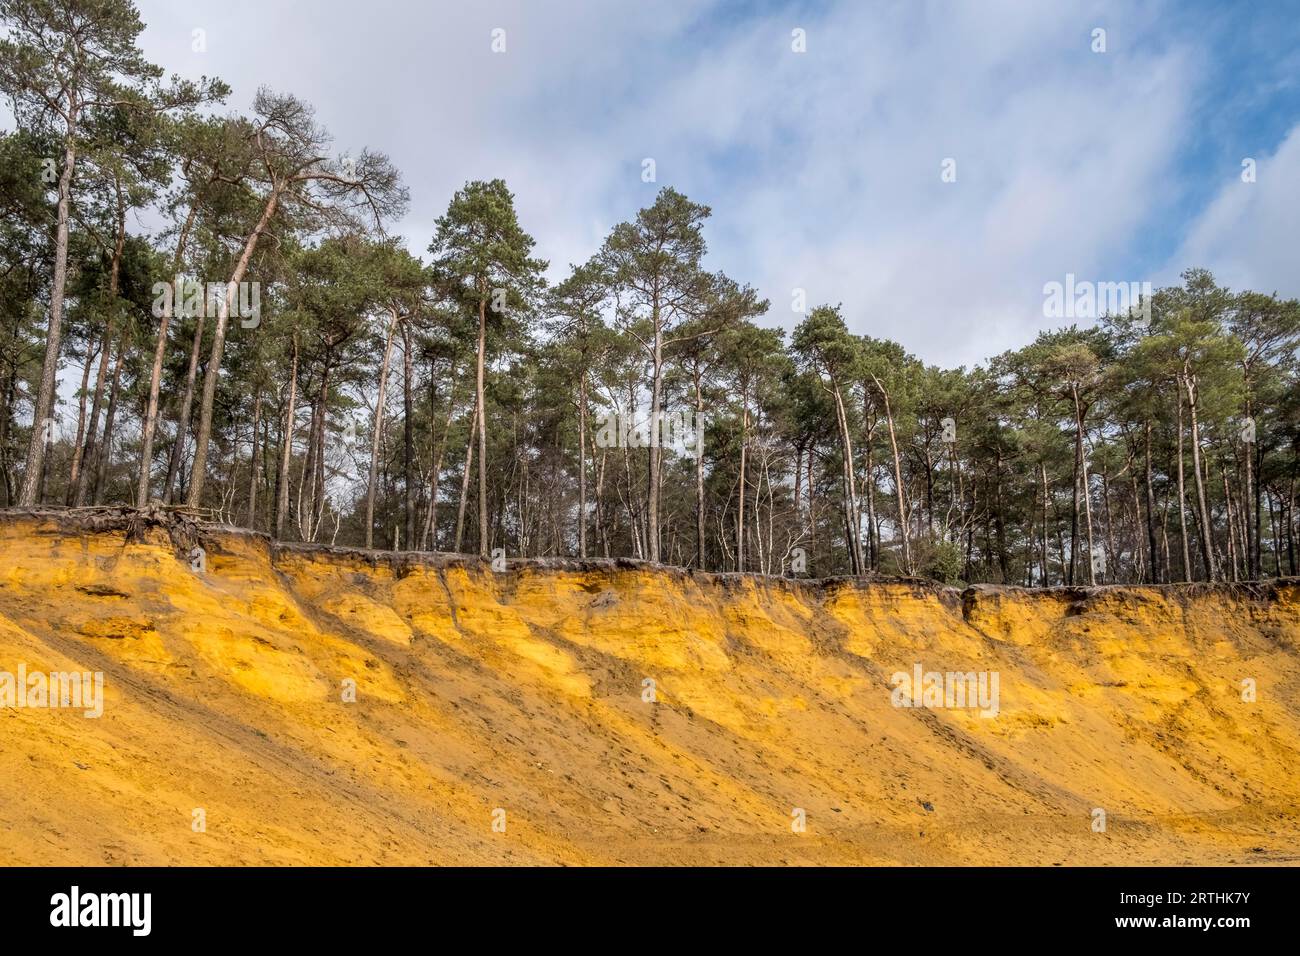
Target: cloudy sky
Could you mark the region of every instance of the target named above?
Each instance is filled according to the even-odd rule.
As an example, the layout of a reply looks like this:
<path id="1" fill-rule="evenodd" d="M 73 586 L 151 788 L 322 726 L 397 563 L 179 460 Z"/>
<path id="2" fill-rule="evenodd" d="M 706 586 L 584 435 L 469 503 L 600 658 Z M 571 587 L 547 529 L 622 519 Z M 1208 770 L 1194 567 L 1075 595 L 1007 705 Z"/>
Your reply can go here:
<path id="1" fill-rule="evenodd" d="M 968 365 L 1056 323 L 1043 317 L 1043 285 L 1071 273 L 1084 280 L 1169 282 L 1190 265 L 1208 266 L 1228 285 L 1300 295 L 1300 4 L 1258 2 L 1225 11 L 1216 3 L 851 1 L 832 3 L 523 0 L 519 2 L 211 0 L 142 0 L 145 52 L 171 73 L 218 75 L 232 85 L 231 109 L 247 110 L 259 84 L 294 93 L 314 104 L 342 153 L 368 145 L 388 153 L 405 173 L 412 209 L 396 230 L 421 254 L 452 192 L 467 180 L 503 177 L 515 193 L 521 217 L 556 276 L 591 254 L 614 223 L 629 218 L 667 184 L 712 207 L 709 264 L 755 286 L 773 302 L 767 322 L 793 329 L 792 289 L 806 289 L 809 303 L 841 302 L 853 330 L 896 339 L 930 363 Z M 1255 160 L 1256 182 L 1242 182 L 1242 161 Z M 656 183 L 641 181 L 646 158 L 655 160 Z M 494 30 L 504 30 L 505 52 L 492 51 Z M 947 159 L 955 160 L 955 182 L 940 176 Z M 795 30 L 806 36 L 806 53 L 793 51 Z"/>

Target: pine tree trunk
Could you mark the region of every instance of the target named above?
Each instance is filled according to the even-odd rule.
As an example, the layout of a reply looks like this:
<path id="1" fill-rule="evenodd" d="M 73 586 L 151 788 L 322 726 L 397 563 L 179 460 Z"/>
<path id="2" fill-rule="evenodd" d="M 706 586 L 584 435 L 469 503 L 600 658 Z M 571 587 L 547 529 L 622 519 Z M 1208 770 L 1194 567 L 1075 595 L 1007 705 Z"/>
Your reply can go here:
<path id="1" fill-rule="evenodd" d="M 876 512 L 875 498 L 873 438 L 876 423 L 872 419 L 872 423 L 863 436 L 864 474 L 862 496 L 865 500 L 867 524 L 867 546 L 864 562 L 866 570 L 876 571 L 879 567 L 879 519 Z M 809 483 L 812 473 L 810 464 L 809 473 Z"/>
<path id="2" fill-rule="evenodd" d="M 395 334 L 399 319 L 398 314 L 395 310 L 391 313 L 391 319 L 387 334 L 382 360 L 371 440 L 371 450 L 367 490 L 366 519 L 366 550 L 373 549 L 373 532 L 378 461 L 387 383 Z"/>
<path id="3" fill-rule="evenodd" d="M 82 505 L 88 493 L 95 504 L 99 504 L 100 484 L 110 451 L 96 436 L 99 406 L 104 386 L 104 376 L 107 372 L 112 383 L 105 425 L 105 442 L 111 437 L 112 423 L 122 355 L 126 344 L 125 330 L 111 372 L 107 371 L 112 352 L 113 318 L 116 314 L 118 293 L 120 286 L 120 270 L 126 235 L 126 211 L 120 180 L 115 179 L 118 213 L 114 244 L 110 259 L 108 298 L 109 315 L 106 321 L 104 340 L 105 351 L 96 388 L 96 400 L 92 416 L 92 426 L 88 435 L 88 448 L 83 461 L 83 467 L 78 479 L 75 504 Z"/>
<path id="4" fill-rule="evenodd" d="M 1152 422 L 1148 419 L 1145 424 L 1145 480 L 1147 517 L 1146 526 L 1150 557 L 1149 584 L 1160 584 L 1164 578 L 1161 571 L 1155 524 L 1155 502 L 1152 457 Z"/>
<path id="5" fill-rule="evenodd" d="M 167 475 L 164 483 L 163 502 L 170 504 L 173 499 L 173 493 L 190 428 L 197 373 L 201 352 L 202 335 L 205 324 L 205 310 L 201 310 L 196 319 L 187 374 L 186 384 L 178 414 L 176 433 L 170 455 Z"/>
<path id="6" fill-rule="evenodd" d="M 1185 501 L 1184 450 L 1183 405 L 1181 390 L 1181 376 L 1178 381 L 1179 391 L 1177 425 L 1177 477 L 1178 499 L 1183 568 L 1183 582 L 1190 582 L 1192 578 Z"/>
<path id="7" fill-rule="evenodd" d="M 608 559 L 610 555 L 609 539 L 604 516 L 604 500 L 603 495 L 607 461 L 608 449 L 602 449 L 600 463 L 597 469 L 595 495 L 596 495 L 595 510 L 596 530 L 601 542 L 604 557 Z"/>
<path id="8" fill-rule="evenodd" d="M 648 487 L 646 529 L 647 559 L 658 564 L 660 559 L 659 522 L 661 454 L 660 441 L 661 429 L 663 360 L 661 311 L 657 300 L 652 311 L 654 337 L 652 359 L 652 372 L 650 438 L 648 454 Z M 743 558 L 738 555 L 738 566 L 743 568 Z M 742 441 L 742 468 L 744 454 Z M 743 486 L 740 494 L 743 502 Z"/>
<path id="9" fill-rule="evenodd" d="M 81 470 L 86 424 L 87 401 L 89 396 L 89 382 L 91 366 L 98 353 L 92 340 L 88 339 L 86 356 L 83 365 L 83 371 L 79 397 L 78 420 L 68 486 L 65 492 L 65 502 L 71 504 L 73 492 Z"/>
<path id="10" fill-rule="evenodd" d="M 15 367 L 10 364 L 5 376 L 3 391 L 4 406 L 0 411 L 0 473 L 3 477 L 3 507 L 12 506 L 14 494 L 9 443 L 13 424 L 13 410 L 17 395 L 17 375 Z"/>
<path id="11" fill-rule="evenodd" d="M 742 407 L 738 487 L 738 509 L 736 529 L 736 571 L 745 572 L 745 513 L 746 465 L 748 413 L 747 390 L 742 390 Z"/>
<path id="12" fill-rule="evenodd" d="M 278 203 L 279 193 L 273 189 L 257 225 L 246 241 L 243 251 L 227 286 L 225 295 L 220 301 L 209 363 L 205 373 L 198 432 L 187 502 L 191 508 L 201 507 L 205 480 L 208 447 L 211 437 L 215 395 L 232 301 L 246 272 L 259 239 L 266 229 Z"/>
<path id="13" fill-rule="evenodd" d="M 404 466 L 404 521 L 406 546 L 412 550 L 416 549 L 415 525 L 416 521 L 416 485 L 414 439 L 414 376 L 409 323 L 401 325 L 403 346 L 403 444 Z"/>
<path id="14" fill-rule="evenodd" d="M 282 537 L 284 520 L 288 512 L 289 502 L 289 479 L 296 411 L 297 385 L 299 358 L 297 330 L 292 335 L 292 349 L 291 370 L 286 410 L 283 422 L 280 456 L 277 472 L 277 494 L 273 528 L 273 536 L 278 540 Z"/>
<path id="15" fill-rule="evenodd" d="M 258 476 L 257 460 L 258 454 L 258 431 L 261 423 L 262 391 L 259 386 L 255 391 L 255 397 L 250 444 L 250 471 L 248 501 L 248 511 L 247 528 L 256 529 L 256 520 Z"/>
<path id="16" fill-rule="evenodd" d="M 45 464 L 46 440 L 45 422 L 51 419 L 55 398 L 60 350 L 67 270 L 71 187 L 76 155 L 75 136 L 79 107 L 74 96 L 70 94 L 68 126 L 64 138 L 64 162 L 59 184 L 56 223 L 55 254 L 50 301 L 50 312 L 41 377 L 34 405 L 32 434 L 30 438 L 19 505 L 23 507 L 34 507 L 37 503 Z"/>
<path id="17" fill-rule="evenodd" d="M 888 430 L 893 458 L 899 522 L 899 531 L 902 545 L 903 567 L 908 574 L 916 573 L 912 564 L 908 532 L 908 519 L 905 503 L 905 492 L 901 470 L 901 459 L 898 449 L 894 420 L 888 394 L 873 374 L 873 379 L 881 393 L 884 403 Z"/>
<path id="18" fill-rule="evenodd" d="M 1245 551 L 1246 579 L 1255 580 L 1259 578 L 1258 559 L 1259 508 L 1258 500 L 1253 491 L 1253 454 L 1256 446 L 1254 442 L 1245 444 L 1243 451 L 1245 477 L 1241 506 L 1241 522 L 1245 537 Z M 1251 400 L 1246 398 L 1245 413 L 1248 420 L 1252 418 L 1253 410 Z"/>
<path id="19" fill-rule="evenodd" d="M 1212 529 L 1202 474 L 1200 449 L 1195 376 L 1184 372 L 1184 382 L 1187 393 L 1191 427 L 1191 438 L 1194 474 L 1198 501 L 1198 509 L 1201 526 L 1200 541 L 1202 556 L 1210 582 L 1218 580 L 1219 576 L 1214 554 L 1212 539 Z"/>
<path id="20" fill-rule="evenodd" d="M 578 456 L 579 497 L 578 534 L 579 557 L 585 559 L 587 555 L 587 481 L 586 458 L 587 408 L 587 374 L 585 368 L 580 376 L 579 401 L 579 433 Z"/>
<path id="21" fill-rule="evenodd" d="M 112 349 L 112 327 L 110 315 L 101 344 L 100 364 L 96 374 L 96 381 L 91 404 L 91 412 L 81 453 L 81 461 L 75 486 L 70 489 L 70 504 L 76 507 L 84 505 L 90 477 L 94 468 L 98 446 L 99 425 L 104 393 L 108 380 Z"/>
<path id="22" fill-rule="evenodd" d="M 103 437 L 96 465 L 92 494 L 92 500 L 95 505 L 101 504 L 107 481 L 107 472 L 111 461 L 113 434 L 120 391 L 122 365 L 129 338 L 125 329 L 120 340 L 112 374 L 112 381 L 106 413 Z"/>
<path id="23" fill-rule="evenodd" d="M 1083 438 L 1084 428 L 1083 413 L 1076 386 L 1071 386 L 1076 415 L 1076 452 L 1081 484 L 1081 489 L 1076 489 L 1076 495 L 1081 491 L 1085 514 L 1085 528 L 1088 553 L 1087 571 L 1090 586 L 1096 586 L 1095 567 L 1093 561 L 1094 549 L 1093 528 L 1091 510 L 1091 500 L 1088 471 Z"/>
<path id="24" fill-rule="evenodd" d="M 695 466 L 696 532 L 696 555 L 695 564 L 698 569 L 705 570 L 705 543 L 706 539 L 705 516 L 705 491 L 702 431 L 704 427 L 702 387 L 700 373 L 697 368 L 694 377 L 695 408 L 696 416 L 695 427 L 701 431 L 696 445 Z M 796 509 L 798 506 L 798 490 L 796 486 Z"/>
<path id="25" fill-rule="evenodd" d="M 842 454 L 843 517 L 851 574 L 862 574 L 862 559 L 855 475 L 853 467 L 853 449 L 848 427 L 846 412 L 838 383 L 832 380 L 830 390 L 834 399 Z"/>
<path id="26" fill-rule="evenodd" d="M 331 371 L 330 357 L 327 358 L 322 371 L 322 378 L 317 403 L 317 424 L 313 443 L 315 451 L 313 460 L 314 466 L 309 500 L 311 533 L 309 540 L 314 541 L 323 521 L 326 502 L 325 437 L 327 428 L 329 384 Z"/>
<path id="27" fill-rule="evenodd" d="M 1230 491 L 1226 468 L 1221 467 L 1221 476 L 1225 500 L 1225 510 L 1228 529 L 1227 535 L 1228 553 L 1228 566 L 1231 570 L 1232 582 L 1240 581 L 1240 556 L 1237 535 L 1243 530 L 1238 526 L 1245 523 L 1239 519 Z"/>
<path id="28" fill-rule="evenodd" d="M 1050 491 L 1046 467 L 1044 462 L 1040 461 L 1040 472 L 1042 491 L 1042 581 L 1044 587 L 1050 586 L 1049 524 Z"/>
<path id="29" fill-rule="evenodd" d="M 469 435 L 467 441 L 464 470 L 462 478 L 462 486 L 459 501 L 453 552 L 458 554 L 462 552 L 464 522 L 467 504 L 469 483 L 474 459 L 474 446 L 479 425 L 479 414 L 478 403 L 476 398 Z"/>
<path id="30" fill-rule="evenodd" d="M 177 282 L 173 287 L 173 295 L 165 298 L 156 342 L 145 416 L 142 426 L 141 445 L 141 461 L 137 481 L 136 499 L 137 507 L 145 507 L 149 502 L 149 488 L 153 446 L 157 425 L 162 372 L 164 364 L 169 326 L 175 310 L 175 299 L 182 291 Z M 177 244 L 173 257 L 171 274 L 178 275 L 190 232 L 198 210 L 198 201 L 191 203 L 183 226 L 177 240 Z"/>
<path id="31" fill-rule="evenodd" d="M 479 321 L 476 370 L 476 429 L 478 441 L 478 493 L 479 513 L 478 517 L 479 533 L 479 553 L 481 557 L 488 557 L 489 551 L 486 466 L 485 382 L 486 314 L 487 298 L 479 297 Z M 459 552 L 460 533 L 458 528 L 457 552 Z"/>

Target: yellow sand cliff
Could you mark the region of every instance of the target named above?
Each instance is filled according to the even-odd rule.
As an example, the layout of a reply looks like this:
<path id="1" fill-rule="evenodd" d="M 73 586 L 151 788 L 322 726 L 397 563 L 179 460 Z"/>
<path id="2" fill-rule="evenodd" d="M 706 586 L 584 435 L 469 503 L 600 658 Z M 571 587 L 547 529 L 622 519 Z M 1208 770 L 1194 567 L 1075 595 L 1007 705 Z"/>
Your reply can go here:
<path id="1" fill-rule="evenodd" d="M 54 516 L 0 518 L 0 670 L 104 672 L 104 715 L 96 720 L 73 710 L 0 707 L 0 864 L 1067 864 L 1295 863 L 1300 857 L 1300 580 L 1248 587 L 1122 588 L 1045 592 L 973 587 L 965 592 L 905 582 L 786 582 L 615 565 L 512 566 L 502 574 L 480 562 L 272 547 L 261 537 L 222 530 L 202 534 L 206 570 L 196 572 L 163 528 L 84 530 Z M 997 716 L 966 708 L 895 707 L 890 677 L 923 670 L 998 675 Z M 1243 699 L 1243 680 L 1254 680 L 1255 700 Z"/>

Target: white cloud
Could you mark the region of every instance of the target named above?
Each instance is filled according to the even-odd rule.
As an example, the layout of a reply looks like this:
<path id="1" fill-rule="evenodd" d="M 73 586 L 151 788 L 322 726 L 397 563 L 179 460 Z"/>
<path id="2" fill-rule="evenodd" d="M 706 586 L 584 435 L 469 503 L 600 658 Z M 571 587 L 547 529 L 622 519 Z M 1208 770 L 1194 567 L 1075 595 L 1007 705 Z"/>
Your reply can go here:
<path id="1" fill-rule="evenodd" d="M 1291 297 L 1300 296 L 1300 158 L 1300 125 L 1293 127 L 1273 154 L 1250 157 L 1256 160 L 1256 182 L 1242 182 L 1240 167 L 1224 169 L 1224 184 L 1208 207 L 1191 223 L 1186 239 L 1165 270 L 1171 278 L 1186 267 L 1201 266 L 1211 269 L 1219 283 L 1235 289 L 1249 289 Z"/>
<path id="2" fill-rule="evenodd" d="M 1198 50 L 1179 45 L 1164 6 L 1135 9 L 1120 3 L 1041 4 L 1016 2 L 836 4 L 794 14 L 709 4 L 568 2 L 471 4 L 319 3 L 308 18 L 247 0 L 178 6 L 146 0 L 146 52 L 169 70 L 220 75 L 235 87 L 232 106 L 245 109 L 260 82 L 293 91 L 313 103 L 344 149 L 368 144 L 389 152 L 411 185 L 412 211 L 402 228 L 413 250 L 422 253 L 451 193 L 468 179 L 502 176 L 516 193 L 521 219 L 556 274 L 593 253 L 606 231 L 670 184 L 711 207 L 711 262 L 772 299 L 771 322 L 791 326 L 790 289 L 807 288 L 811 304 L 840 301 L 854 330 L 897 339 L 930 363 L 969 363 L 1023 342 L 1051 322 L 1042 317 L 1042 285 L 1067 273 L 1108 282 L 1149 279 L 1129 272 L 1136 240 L 1172 199 L 1200 80 Z M 1300 181 L 1292 172 L 1289 187 L 1267 185 L 1285 173 L 1262 161 L 1254 205 L 1208 212 L 1245 233 L 1262 216 L 1280 233 L 1285 216 L 1264 199 L 1266 189 L 1290 188 L 1291 210 Z M 1281 243 L 1241 254 L 1205 239 L 1188 247 L 1186 265 L 1240 261 L 1280 275 Z M 189 53 L 190 29 L 209 24 L 208 54 Z M 958 182 L 940 183 L 939 164 L 947 156 L 958 162 Z M 490 29 L 507 29 L 508 53 L 489 52 Z M 659 183 L 642 183 L 640 163 L 648 155 L 657 161 Z M 1107 28 L 1108 53 L 1091 53 L 1091 30 Z M 808 53 L 790 51 L 790 30 L 807 30 Z M 1212 238 L 1223 229 L 1207 221 L 1200 231 Z"/>

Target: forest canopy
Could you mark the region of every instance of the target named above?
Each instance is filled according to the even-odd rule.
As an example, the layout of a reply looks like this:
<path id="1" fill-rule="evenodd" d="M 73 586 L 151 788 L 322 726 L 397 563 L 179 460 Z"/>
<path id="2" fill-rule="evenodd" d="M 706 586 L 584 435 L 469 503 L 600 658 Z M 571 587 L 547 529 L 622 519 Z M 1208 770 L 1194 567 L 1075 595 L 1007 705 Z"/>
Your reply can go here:
<path id="1" fill-rule="evenodd" d="M 339 154 L 309 104 L 289 93 L 260 89 L 246 114 L 229 109 L 230 88 L 218 80 L 167 81 L 137 46 L 143 23 L 127 0 L 0 0 L 0 87 L 18 127 L 0 135 L 0 507 L 172 504 L 286 540 L 511 556 L 631 557 L 707 570 L 821 576 L 875 572 L 1036 586 L 1255 579 L 1296 574 L 1296 488 L 1300 467 L 1300 304 L 1265 291 L 1226 289 L 1199 267 L 1134 307 L 1051 331 L 970 369 L 930 367 L 895 342 L 850 332 L 873 321 L 830 303 L 804 308 L 790 335 L 768 324 L 769 303 L 749 284 L 705 266 L 711 209 L 665 187 L 558 279 L 502 180 L 470 181 L 451 197 L 420 257 L 391 232 L 410 202 L 400 172 L 378 148 Z"/>

